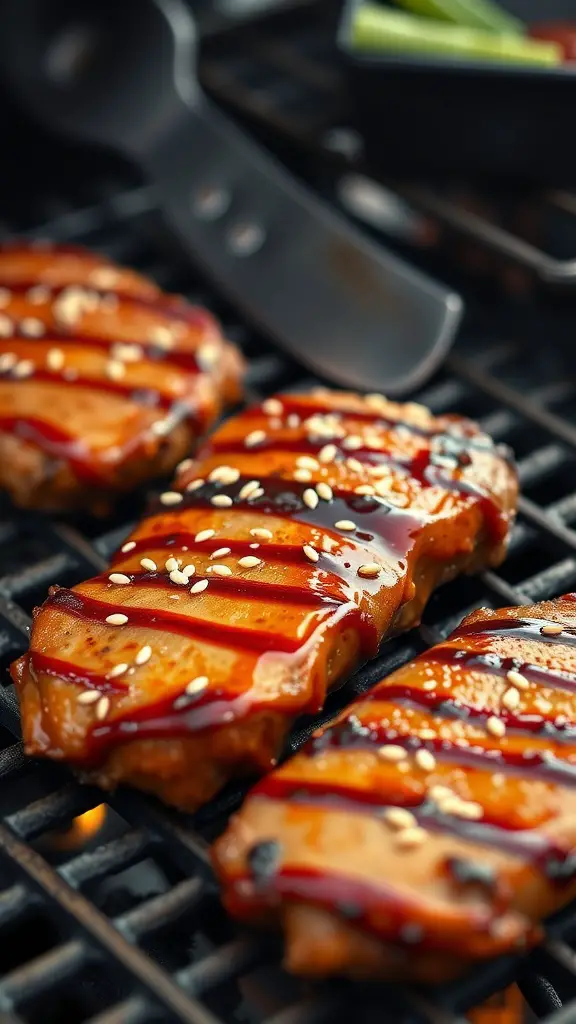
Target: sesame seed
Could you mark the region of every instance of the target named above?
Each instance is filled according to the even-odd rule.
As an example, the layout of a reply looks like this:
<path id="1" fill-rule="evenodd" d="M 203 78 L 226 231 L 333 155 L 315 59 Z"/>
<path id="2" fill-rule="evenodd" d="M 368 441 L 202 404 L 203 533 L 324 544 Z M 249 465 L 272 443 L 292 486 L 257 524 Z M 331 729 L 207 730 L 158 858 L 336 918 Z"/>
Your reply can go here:
<path id="1" fill-rule="evenodd" d="M 474 801 L 470 801 L 460 800 L 458 809 L 456 813 L 458 817 L 471 820 L 480 820 L 484 814 L 484 810 L 481 804 Z"/>
<path id="2" fill-rule="evenodd" d="M 42 321 L 36 318 L 28 317 L 21 320 L 19 326 L 21 333 L 27 336 L 34 337 L 41 337 L 45 332 L 45 327 Z"/>
<path id="3" fill-rule="evenodd" d="M 143 351 L 140 345 L 128 343 L 117 343 L 112 346 L 111 352 L 113 359 L 122 361 L 123 362 L 136 362 L 143 357 Z"/>
<path id="4" fill-rule="evenodd" d="M 234 467 L 228 466 L 218 466 L 209 475 L 208 479 L 212 482 L 220 482 L 224 484 L 232 484 L 237 482 L 240 476 L 240 471 Z"/>
<path id="5" fill-rule="evenodd" d="M 232 571 L 229 566 L 222 564 L 216 564 L 212 566 L 209 566 L 207 571 L 211 571 L 216 575 L 223 577 L 232 576 Z"/>
<path id="6" fill-rule="evenodd" d="M 211 343 L 206 343 L 199 348 L 196 355 L 199 364 L 203 370 L 208 371 L 214 367 L 220 353 L 220 348 L 218 345 Z"/>
<path id="7" fill-rule="evenodd" d="M 120 277 L 119 273 L 115 268 L 104 266 L 93 269 L 89 276 L 89 281 L 94 287 L 104 289 L 113 288 L 118 284 Z"/>
<path id="8" fill-rule="evenodd" d="M 353 521 L 344 519 L 338 521 L 334 524 L 335 528 L 347 532 L 355 531 L 357 528 L 356 524 Z"/>
<path id="9" fill-rule="evenodd" d="M 346 458 L 346 467 L 354 472 L 363 472 L 364 467 L 360 461 L 353 457 Z"/>
<path id="10" fill-rule="evenodd" d="M 231 553 L 231 547 L 222 547 L 213 551 L 210 556 L 210 559 L 214 559 L 218 557 L 223 557 Z"/>
<path id="11" fill-rule="evenodd" d="M 174 340 L 170 330 L 166 326 L 158 325 L 152 328 L 149 336 L 152 343 L 157 346 L 164 349 L 171 349 L 174 345 Z"/>
<path id="12" fill-rule="evenodd" d="M 407 756 L 406 752 L 402 746 L 392 744 L 388 744 L 380 747 L 378 750 L 379 757 L 390 762 L 398 762 L 404 760 Z"/>
<path id="13" fill-rule="evenodd" d="M 105 370 L 106 376 L 112 380 L 117 381 L 121 380 L 125 376 L 126 370 L 124 363 L 119 360 L 109 360 L 105 366 Z"/>
<path id="14" fill-rule="evenodd" d="M 356 450 L 360 449 L 363 445 L 362 438 L 358 435 L 349 435 L 343 439 L 342 443 L 342 447 L 348 450 Z"/>
<path id="15" fill-rule="evenodd" d="M 190 593 L 193 594 L 197 594 L 203 592 L 207 588 L 208 584 L 208 580 L 200 580 L 194 584 L 191 588 Z"/>
<path id="16" fill-rule="evenodd" d="M 412 848 L 421 845 L 426 838 L 426 834 L 425 830 L 419 827 L 415 827 L 411 828 L 406 828 L 399 831 L 397 837 L 397 843 L 404 848 Z"/>
<path id="17" fill-rule="evenodd" d="M 514 710 L 520 705 L 520 693 L 515 687 L 511 687 L 502 695 L 502 705 L 509 710 Z"/>
<path id="18" fill-rule="evenodd" d="M 241 500 L 245 500 L 254 492 L 260 488 L 260 482 L 257 480 L 251 480 L 244 484 L 241 488 L 238 495 Z"/>
<path id="19" fill-rule="evenodd" d="M 13 324 L 10 318 L 3 314 L 0 314 L 0 337 L 10 337 L 13 333 Z"/>
<path id="20" fill-rule="evenodd" d="M 430 681 L 426 681 L 423 685 L 423 690 L 426 691 L 431 691 L 435 689 L 437 685 L 436 681 L 434 680 L 428 680 Z"/>
<path id="21" fill-rule="evenodd" d="M 376 578 L 382 571 L 382 566 L 376 563 L 366 563 L 358 567 L 357 573 L 360 577 L 367 578 Z"/>
<path id="22" fill-rule="evenodd" d="M 119 676 L 125 673 L 128 669 L 128 664 L 124 663 L 119 663 L 112 668 L 108 674 L 108 678 L 114 678 Z"/>
<path id="23" fill-rule="evenodd" d="M 245 556 L 239 559 L 238 564 L 240 567 L 250 569 L 262 564 L 262 560 L 254 556 Z"/>
<path id="24" fill-rule="evenodd" d="M 203 691 L 209 685 L 209 680 L 207 676 L 198 676 L 188 683 L 185 688 L 185 693 L 189 696 L 193 696 Z"/>
<path id="25" fill-rule="evenodd" d="M 505 734 L 506 730 L 505 723 L 503 722 L 495 716 L 490 716 L 486 722 L 486 730 L 492 735 L 498 738 L 502 738 Z"/>
<path id="26" fill-rule="evenodd" d="M 121 585 L 130 584 L 131 582 L 130 577 L 124 574 L 120 573 L 111 573 L 108 578 L 111 583 Z"/>
<path id="27" fill-rule="evenodd" d="M 156 421 L 152 423 L 150 428 L 151 432 L 157 436 L 164 436 L 170 432 L 171 428 L 169 420 L 162 419 Z"/>
<path id="28" fill-rule="evenodd" d="M 543 698 L 539 697 L 534 700 L 534 706 L 538 712 L 542 714 L 546 714 L 551 711 L 552 707 L 551 702 Z"/>
<path id="29" fill-rule="evenodd" d="M 519 672 L 514 670 L 507 671 L 506 677 L 509 683 L 514 687 L 521 690 L 525 690 L 529 688 L 529 682 L 524 675 Z"/>
<path id="30" fill-rule="evenodd" d="M 214 495 L 210 500 L 211 504 L 216 507 L 229 507 L 233 505 L 233 499 L 227 495 Z"/>
<path id="31" fill-rule="evenodd" d="M 316 491 L 318 495 L 322 500 L 329 501 L 333 500 L 333 492 L 332 488 L 326 482 L 321 482 L 316 485 Z"/>
<path id="32" fill-rule="evenodd" d="M 248 546 L 252 549 L 258 549 L 260 546 L 260 544 L 258 543 L 252 543 Z"/>
<path id="33" fill-rule="evenodd" d="M 249 530 L 250 535 L 255 537 L 261 540 L 269 540 L 273 538 L 273 535 L 271 531 L 265 528 L 253 528 Z"/>
<path id="34" fill-rule="evenodd" d="M 189 579 L 194 575 L 196 570 L 195 565 L 191 564 L 186 564 L 182 569 L 183 574 Z"/>
<path id="35" fill-rule="evenodd" d="M 183 500 L 183 496 L 180 492 L 172 491 L 165 491 L 160 496 L 160 501 L 163 505 L 168 506 L 172 506 L 181 503 Z"/>
<path id="36" fill-rule="evenodd" d="M 313 510 L 317 507 L 319 503 L 319 499 L 316 491 L 310 488 L 308 488 L 303 492 L 302 499 L 305 505 L 309 508 Z"/>
<path id="37" fill-rule="evenodd" d="M 430 797 L 436 802 L 445 800 L 446 799 L 452 799 L 455 795 L 450 788 L 439 784 L 430 787 L 429 793 Z"/>
<path id="38" fill-rule="evenodd" d="M 152 649 L 149 645 L 145 645 L 138 651 L 136 655 L 134 660 L 136 665 L 141 666 L 147 663 L 150 659 L 152 655 Z"/>
<path id="39" fill-rule="evenodd" d="M 436 766 L 436 760 L 433 754 L 429 750 L 419 749 L 415 755 L 415 762 L 419 768 L 425 771 L 433 771 Z"/>
<path id="40" fill-rule="evenodd" d="M 368 496 L 373 496 L 375 493 L 375 488 L 371 485 L 366 484 L 358 486 L 354 489 L 354 493 L 361 495 Z"/>
<path id="41" fill-rule="evenodd" d="M 564 627 L 559 624 L 550 624 L 542 626 L 540 631 L 542 635 L 551 636 L 556 636 L 560 635 L 563 631 Z"/>
<path id="42" fill-rule="evenodd" d="M 22 379 L 30 376 L 34 373 L 35 365 L 31 359 L 24 359 L 17 363 L 12 372 L 15 377 Z"/>
<path id="43" fill-rule="evenodd" d="M 334 461 L 337 455 L 338 449 L 334 444 L 327 444 L 322 448 L 318 454 L 318 458 L 321 463 L 329 463 Z"/>
<path id="44" fill-rule="evenodd" d="M 293 413 L 287 417 L 286 423 L 288 427 L 292 429 L 296 428 L 300 425 L 301 419 L 297 414 Z"/>
<path id="45" fill-rule="evenodd" d="M 101 720 L 105 719 L 110 709 L 110 699 L 106 696 L 102 696 L 98 701 L 95 708 L 95 714 L 97 719 Z"/>
<path id="46" fill-rule="evenodd" d="M 175 584 L 180 585 L 186 585 L 188 582 L 188 577 L 184 573 L 177 569 L 170 571 L 169 577 L 171 581 Z"/>
<path id="47" fill-rule="evenodd" d="M 266 438 L 266 434 L 264 430 L 258 429 L 260 430 L 255 430 L 248 434 L 245 439 L 245 447 L 251 448 L 256 446 L 262 443 Z"/>
<path id="48" fill-rule="evenodd" d="M 0 355 L 0 372 L 10 371 L 16 364 L 18 360 L 16 354 L 11 352 L 7 352 Z"/>
<path id="49" fill-rule="evenodd" d="M 78 695 L 77 702 L 82 705 L 90 705 L 97 702 L 101 699 L 101 693 L 97 690 L 86 690 Z"/>
<path id="50" fill-rule="evenodd" d="M 123 553 L 127 553 L 132 550 L 136 547 L 136 542 L 134 541 L 128 541 L 127 543 L 122 546 L 121 551 Z"/>
<path id="51" fill-rule="evenodd" d="M 47 352 L 46 363 L 49 369 L 56 371 L 60 370 L 63 367 L 65 359 L 63 351 L 57 348 L 52 348 Z"/>
<path id="52" fill-rule="evenodd" d="M 142 558 L 140 561 L 140 565 L 144 568 L 149 570 L 153 572 L 157 571 L 157 564 L 152 559 L 148 558 Z"/>
<path id="53" fill-rule="evenodd" d="M 250 494 L 247 500 L 251 502 L 256 500 L 264 495 L 264 489 L 260 486 L 254 491 Z"/>
<path id="54" fill-rule="evenodd" d="M 190 704 L 190 699 L 186 693 L 185 693 L 180 696 L 174 700 L 173 705 L 174 710 L 179 710 L 186 707 Z"/>
<path id="55" fill-rule="evenodd" d="M 107 616 L 105 620 L 108 624 L 121 626 L 128 622 L 128 616 L 124 614 L 120 613 L 114 613 L 108 616 Z"/>
<path id="56" fill-rule="evenodd" d="M 308 560 L 314 563 L 318 562 L 320 556 L 318 552 L 309 544 L 305 544 L 302 549 L 304 553 Z"/>
<path id="57" fill-rule="evenodd" d="M 179 569 L 179 561 L 175 557 L 171 556 L 166 560 L 165 565 L 166 570 L 169 572 Z"/>
<path id="58" fill-rule="evenodd" d="M 202 487 L 205 481 L 201 478 L 197 478 L 186 485 L 186 492 L 192 492 Z"/>
<path id="59" fill-rule="evenodd" d="M 415 827 L 417 823 L 414 814 L 407 809 L 399 807 L 390 807 L 385 810 L 384 815 L 384 820 L 393 828 L 397 830 Z"/>
<path id="60" fill-rule="evenodd" d="M 297 458 L 296 462 L 296 466 L 300 469 L 305 469 L 315 471 L 319 470 L 320 467 L 318 462 L 315 458 L 308 456 L 304 455 Z"/>
<path id="61" fill-rule="evenodd" d="M 195 542 L 201 542 L 210 539 L 215 536 L 215 530 L 211 529 L 206 529 L 196 534 L 195 538 Z"/>
<path id="62" fill-rule="evenodd" d="M 312 477 L 312 473 L 306 469 L 296 469 L 294 473 L 294 478 L 297 482 L 304 483 L 311 481 Z"/>
<path id="63" fill-rule="evenodd" d="M 188 470 L 193 464 L 193 460 L 190 458 L 186 458 L 177 465 L 176 470 L 178 473 L 182 473 Z"/>
<path id="64" fill-rule="evenodd" d="M 437 733 L 432 729 L 428 728 L 424 728 L 420 730 L 420 739 L 425 740 L 432 740 L 436 739 Z"/>
<path id="65" fill-rule="evenodd" d="M 281 401 L 276 398 L 269 398 L 263 403 L 262 408 L 267 415 L 274 416 L 281 416 L 283 412 L 283 406 Z"/>

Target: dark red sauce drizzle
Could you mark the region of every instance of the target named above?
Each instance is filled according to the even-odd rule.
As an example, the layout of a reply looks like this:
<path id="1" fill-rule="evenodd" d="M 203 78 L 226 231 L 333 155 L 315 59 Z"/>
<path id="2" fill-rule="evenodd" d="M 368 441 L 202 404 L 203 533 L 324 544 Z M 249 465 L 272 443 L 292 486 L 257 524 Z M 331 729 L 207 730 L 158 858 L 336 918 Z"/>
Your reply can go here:
<path id="1" fill-rule="evenodd" d="M 248 874 L 231 879 L 232 905 L 237 900 L 242 904 L 246 899 L 252 907 L 261 900 L 265 906 L 270 889 L 278 896 L 288 901 L 324 907 L 352 920 L 354 925 L 379 938 L 402 939 L 404 933 L 409 943 L 408 933 L 403 932 L 404 927 L 418 919 L 421 906 L 415 896 L 412 900 L 381 878 L 376 884 L 354 879 L 348 876 L 313 868 L 285 865 L 265 879 L 255 879 Z M 471 905 L 466 908 L 465 919 L 462 924 L 467 933 L 487 934 L 496 914 L 493 907 L 475 907 Z M 444 938 L 441 930 L 429 935 L 423 933 L 418 936 L 418 948 L 452 949 L 451 937 Z"/>
<path id="2" fill-rule="evenodd" d="M 420 826 L 432 831 L 453 835 L 462 840 L 492 847 L 515 856 L 522 857 L 542 867 L 546 866 L 550 873 L 560 877 L 564 865 L 564 878 L 568 870 L 572 876 L 576 868 L 576 856 L 572 857 L 570 848 L 563 849 L 553 842 L 541 831 L 511 827 L 507 819 L 490 819 L 485 815 L 482 821 L 472 821 L 441 812 L 432 800 L 419 801 L 416 797 L 402 802 L 395 800 L 394 805 L 409 808 Z M 377 791 L 309 780 L 304 782 L 277 774 L 272 774 L 260 781 L 251 792 L 251 796 L 264 796 L 270 799 L 288 801 L 294 804 L 308 804 L 326 809 L 383 816 L 390 805 Z"/>
<path id="3" fill-rule="evenodd" d="M 215 323 L 209 313 L 200 307 L 191 305 L 178 296 L 159 293 L 153 296 L 135 295 L 128 289 L 123 290 L 114 286 L 110 288 L 99 288 L 87 283 L 80 283 L 61 285 L 45 285 L 37 279 L 26 282 L 13 282 L 3 278 L 0 270 L 0 286 L 5 287 L 13 294 L 24 294 L 28 291 L 42 284 L 50 293 L 50 303 L 56 299 L 63 293 L 75 288 L 102 297 L 113 295 L 123 304 L 156 312 L 171 319 L 186 322 L 191 326 L 205 329 Z M 115 267 L 107 268 L 94 267 L 90 270 L 109 269 L 114 271 Z"/>
<path id="4" fill-rule="evenodd" d="M 137 345 L 142 351 L 143 357 L 154 362 L 161 362 L 169 366 L 177 366 L 193 375 L 199 373 L 200 369 L 194 352 L 175 348 L 168 349 L 150 342 L 122 340 L 112 336 L 109 337 L 79 332 L 74 329 L 68 332 L 56 329 L 49 326 L 43 334 L 38 336 L 31 336 L 18 330 L 18 323 L 15 323 L 15 333 L 6 339 L 1 339 L 8 350 L 11 342 L 20 339 L 29 343 L 36 343 L 53 344 L 59 347 L 66 346 L 75 346 L 110 351 L 115 345 L 130 344 Z"/>
<path id="5" fill-rule="evenodd" d="M 267 540 L 259 541 L 257 537 L 250 536 L 250 540 L 241 540 L 216 537 L 206 541 L 196 542 L 194 533 L 183 532 L 161 533 L 156 534 L 152 532 L 134 542 L 135 546 L 125 553 L 120 549 L 113 557 L 113 565 L 141 553 L 167 547 L 176 552 L 188 554 L 192 552 L 210 553 L 223 547 L 230 547 L 231 554 L 238 557 L 249 555 L 255 555 L 269 561 L 279 561 L 289 563 L 302 563 L 304 558 L 301 545 L 276 545 Z M 254 544 L 259 545 L 255 550 Z"/>
<path id="6" fill-rule="evenodd" d="M 266 515 L 272 515 L 309 524 L 358 545 L 369 544 L 386 555 L 404 560 L 412 547 L 414 538 L 424 522 L 424 514 L 419 518 L 412 513 L 387 504 L 375 497 L 360 495 L 336 488 L 332 502 L 321 501 L 313 510 L 305 504 L 302 496 L 308 485 L 277 477 L 265 477 L 261 481 L 266 493 L 256 500 L 239 498 L 239 493 L 249 478 L 241 477 L 236 484 L 226 487 L 226 493 L 233 499 L 233 505 L 226 509 L 227 514 L 236 508 L 253 510 Z M 183 502 L 178 505 L 178 512 L 184 509 L 193 508 L 215 510 L 209 499 L 222 491 L 216 484 L 206 483 L 195 491 L 184 494 Z M 352 519 L 359 528 L 353 532 L 339 530 L 334 524 L 343 519 Z M 159 502 L 154 502 L 148 510 L 148 516 L 166 515 L 166 508 Z M 266 551 L 273 547 L 266 542 Z M 220 540 L 219 547 L 226 542 Z"/>
<path id="7" fill-rule="evenodd" d="M 486 748 L 471 741 L 453 741 L 436 738 L 424 741 L 416 735 L 401 735 L 390 725 L 359 717 L 353 712 L 309 741 L 306 751 L 311 758 L 330 749 L 375 749 L 388 743 L 402 746 L 411 754 L 422 748 L 431 751 L 438 760 L 481 771 L 499 771 L 567 786 L 576 785 L 576 765 L 546 750 L 530 749 L 529 742 L 521 752 L 498 747 Z M 576 857 L 569 848 L 561 848 L 548 837 L 544 829 L 514 829 L 506 819 L 471 821 L 442 813 L 429 797 L 424 801 L 408 797 L 403 805 L 409 806 L 419 823 L 430 830 L 452 833 L 465 840 L 503 850 L 533 863 L 551 879 L 560 882 L 572 880 L 576 873 Z M 576 693 L 576 677 L 499 656 L 489 650 L 491 640 L 504 635 L 556 644 L 576 644 L 576 637 L 569 627 L 560 635 L 548 636 L 540 632 L 547 620 L 495 618 L 460 626 L 451 637 L 451 641 L 465 637 L 486 639 L 487 650 L 472 650 L 444 645 L 422 655 L 422 660 L 455 665 L 503 676 L 513 667 L 529 680 L 542 685 L 559 686 Z M 365 791 L 346 785 L 271 775 L 260 782 L 253 792 L 273 799 L 315 804 L 324 807 L 381 815 L 388 805 L 378 791 Z M 444 694 L 441 689 L 428 691 L 383 681 L 362 700 L 362 708 L 375 701 L 388 701 L 401 705 L 426 708 L 444 719 L 456 716 L 467 720 L 491 713 Z M 513 735 L 529 738 L 536 734 L 571 744 L 576 754 L 574 723 L 557 725 L 541 716 L 519 715 L 503 710 L 500 715 Z"/>
<path id="8" fill-rule="evenodd" d="M 391 466 L 414 478 L 424 487 L 434 486 L 460 494 L 474 497 L 480 505 L 485 520 L 487 532 L 493 542 L 504 540 L 509 528 L 509 520 L 497 503 L 490 495 L 472 481 L 454 474 L 471 461 L 469 451 L 474 447 L 469 438 L 456 438 L 443 433 L 439 437 L 443 446 L 442 451 L 434 451 L 428 447 L 423 448 L 412 457 L 393 456 L 390 452 L 361 448 L 350 452 L 340 451 L 342 457 L 352 456 L 365 464 Z M 203 456 L 217 453 L 223 457 L 240 453 L 245 455 L 251 451 L 285 451 L 293 453 L 303 452 L 317 454 L 325 444 L 311 442 L 306 439 L 281 439 L 271 436 L 253 449 L 246 449 L 244 441 L 233 442 L 224 440 L 210 443 L 203 451 Z M 440 458 L 442 454 L 453 458 L 453 467 L 446 467 Z M 480 444 L 479 449 L 496 453 L 493 445 Z M 273 478 L 266 477 L 266 487 Z M 333 443 L 338 447 L 337 438 Z"/>
<path id="9" fill-rule="evenodd" d="M 167 409 L 171 408 L 177 400 L 174 396 L 163 395 L 155 388 L 136 388 L 131 384 L 100 377 L 85 377 L 78 375 L 70 379 L 69 383 L 76 387 L 111 393 L 149 407 Z M 16 384 L 23 384 L 30 381 L 36 381 L 62 384 L 67 382 L 63 373 L 35 367 L 34 373 L 30 376 L 22 379 L 10 376 L 10 374 L 3 375 L 4 379 L 8 379 Z"/>

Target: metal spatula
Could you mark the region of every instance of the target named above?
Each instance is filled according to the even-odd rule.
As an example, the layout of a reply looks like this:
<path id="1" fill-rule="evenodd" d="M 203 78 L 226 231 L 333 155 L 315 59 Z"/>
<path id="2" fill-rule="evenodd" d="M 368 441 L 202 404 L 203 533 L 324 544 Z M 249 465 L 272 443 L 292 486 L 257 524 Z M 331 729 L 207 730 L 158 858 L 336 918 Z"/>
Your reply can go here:
<path id="1" fill-rule="evenodd" d="M 194 18 L 183 0 L 75 0 L 4 0 L 1 5 L 0 64 L 12 89 L 44 125 L 86 142 L 112 147 L 137 162 L 154 185 L 166 220 L 193 259 L 201 264 L 226 296 L 283 349 L 328 379 L 344 385 L 400 396 L 422 383 L 437 367 L 451 344 L 461 313 L 461 299 L 374 244 L 295 181 L 279 164 L 231 123 L 204 97 L 196 76 L 196 36 Z"/>

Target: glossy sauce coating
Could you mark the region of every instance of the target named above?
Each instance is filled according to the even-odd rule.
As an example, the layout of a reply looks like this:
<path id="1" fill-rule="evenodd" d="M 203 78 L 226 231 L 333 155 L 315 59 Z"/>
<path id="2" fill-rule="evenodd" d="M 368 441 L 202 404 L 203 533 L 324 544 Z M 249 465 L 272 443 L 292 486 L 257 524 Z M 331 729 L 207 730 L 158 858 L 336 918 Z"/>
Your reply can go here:
<path id="1" fill-rule="evenodd" d="M 240 361 L 232 346 L 223 341 L 220 329 L 209 313 L 163 292 L 151 281 L 129 269 L 118 267 L 103 257 L 74 246 L 13 244 L 0 248 L 0 485 L 9 490 L 15 503 L 28 507 L 57 508 L 81 505 L 98 509 L 115 491 L 125 491 L 145 479 L 172 469 L 194 440 L 210 426 L 226 402 L 237 399 Z"/>
<path id="2" fill-rule="evenodd" d="M 419 406 L 398 406 L 376 395 L 367 398 L 321 391 L 310 395 L 272 398 L 221 426 L 194 461 L 183 464 L 173 490 L 164 493 L 114 559 L 111 571 L 70 590 L 55 588 L 34 619 L 30 653 L 14 665 L 28 752 L 75 761 L 105 786 L 129 780 L 188 810 L 198 807 L 234 775 L 266 771 L 274 762 L 294 718 L 321 709 L 327 689 L 376 652 L 383 637 L 416 623 L 433 587 L 458 572 L 496 563 L 502 558 L 515 505 L 516 479 L 508 458 L 469 422 L 451 416 L 437 419 Z"/>
<path id="3" fill-rule="evenodd" d="M 437 982 L 463 971 L 472 961 L 529 945 L 539 939 L 541 918 L 576 896 L 576 594 L 531 607 L 476 611 L 444 642 L 392 674 L 312 738 L 304 750 L 255 787 L 213 852 L 229 911 L 249 920 L 279 920 L 287 934 L 287 965 L 297 973 L 400 976 Z M 264 856 L 269 867 L 259 872 L 258 865 Z"/>

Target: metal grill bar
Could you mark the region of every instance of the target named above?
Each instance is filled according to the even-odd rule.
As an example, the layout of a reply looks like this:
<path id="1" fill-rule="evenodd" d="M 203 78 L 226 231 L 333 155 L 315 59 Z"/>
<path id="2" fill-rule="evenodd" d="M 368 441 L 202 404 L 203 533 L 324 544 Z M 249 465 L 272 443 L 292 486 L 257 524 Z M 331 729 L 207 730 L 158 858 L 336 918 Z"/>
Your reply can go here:
<path id="1" fill-rule="evenodd" d="M 9 805 L 0 828 L 0 936 L 39 913 L 60 922 L 56 943 L 6 972 L 0 982 L 0 1024 L 21 1024 L 19 1013 L 28 1019 L 27 1006 L 79 978 L 91 965 L 118 978 L 109 1006 L 93 1008 L 90 1024 L 126 1024 L 172 1020 L 220 1024 L 229 1014 L 213 1010 L 218 992 L 237 993 L 237 981 L 269 962 L 276 963 L 277 949 L 270 940 L 236 935 L 219 912 L 203 831 L 223 819 L 241 798 L 241 790 L 226 794 L 192 821 L 171 812 L 139 794 L 118 792 L 108 802 L 126 823 L 126 830 L 97 849 L 69 856 L 56 871 L 31 844 L 102 800 L 100 792 L 79 787 L 60 771 L 41 769 L 25 761 L 20 743 L 0 749 L 0 775 L 5 781 L 23 779 L 31 788 L 17 809 Z M 576 427 L 555 410 L 563 403 L 575 403 L 575 391 L 566 379 L 543 382 L 536 376 L 519 389 L 499 372 L 510 361 L 528 371 L 513 345 L 478 345 L 463 345 L 439 378 L 419 398 L 437 412 L 474 410 L 485 429 L 502 441 L 521 440 L 520 475 L 525 490 L 507 564 L 473 582 L 456 583 L 433 599 L 422 628 L 387 645 L 379 658 L 330 698 L 323 722 L 357 694 L 449 632 L 464 613 L 480 603 L 516 603 L 550 596 L 576 586 L 576 492 L 569 482 L 575 463 Z M 25 530 L 42 541 L 42 556 L 25 557 L 21 571 L 0 576 L 0 657 L 5 666 L 26 647 L 30 608 L 56 578 L 74 582 L 101 569 L 130 527 L 125 520 L 105 525 L 105 531 L 89 540 L 81 524 L 70 526 L 29 517 L 0 523 L 0 555 L 21 542 Z M 163 286 L 180 288 L 176 267 L 148 257 L 147 226 L 156 206 L 150 189 L 133 189 L 106 201 L 66 213 L 32 234 L 93 243 L 149 272 L 154 267 Z M 412 992 L 398 993 L 398 1023 L 463 1024 L 460 1013 L 515 978 L 520 958 L 514 956 L 478 969 L 472 976 L 424 999 Z M 85 894 L 91 887 L 158 854 L 183 876 L 123 913 L 107 918 Z M 295 366 L 225 312 L 227 332 L 242 344 L 250 358 L 249 391 L 257 399 L 286 384 L 302 387 L 311 382 Z M 265 1024 L 300 1024 L 351 1018 L 358 998 L 345 990 L 335 995 L 321 987 L 310 997 L 296 984 L 286 1006 L 266 1017 Z M 144 950 L 189 923 L 206 941 L 191 963 L 162 966 Z M 574 982 L 574 959 L 568 944 L 574 932 L 572 911 L 551 925 L 546 955 Z M 302 54 L 295 72 L 288 43 L 273 53 L 275 64 L 305 79 L 308 90 L 324 75 Z M 18 737 L 18 713 L 12 685 L 0 690 L 0 726 Z M 549 1018 L 546 1024 L 565 1024 L 576 1019 L 576 1001 Z M 201 282 L 192 282 L 194 293 L 221 311 Z M 310 725 L 296 730 L 288 745 L 291 751 L 310 733 Z M 542 485 L 561 480 L 552 500 L 542 499 Z M 383 1003 L 376 1001 L 372 1020 L 381 1019 Z M 530 445 L 524 444 L 522 431 L 529 432 Z M 322 91 L 329 100 L 334 83 Z M 9 801 L 11 785 L 0 796 Z M 210 918 L 209 935 L 201 921 Z M 521 555 L 527 569 L 517 567 Z M 542 549 L 545 560 L 534 557 Z"/>

